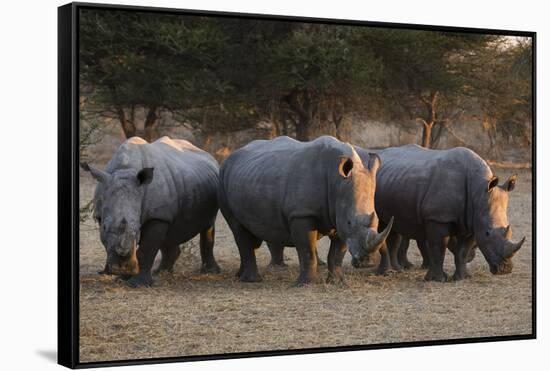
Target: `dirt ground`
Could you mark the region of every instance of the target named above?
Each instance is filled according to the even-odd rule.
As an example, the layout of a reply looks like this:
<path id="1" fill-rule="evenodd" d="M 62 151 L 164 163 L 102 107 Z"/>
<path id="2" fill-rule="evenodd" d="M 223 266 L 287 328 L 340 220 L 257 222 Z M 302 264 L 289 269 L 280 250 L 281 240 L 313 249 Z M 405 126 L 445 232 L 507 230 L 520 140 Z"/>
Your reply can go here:
<path id="1" fill-rule="evenodd" d="M 521 334 L 530 334 L 532 330 L 531 286 L 532 272 L 532 182 L 530 170 L 496 169 L 502 180 L 513 172 L 519 172 L 517 187 L 510 197 L 509 216 L 516 241 L 525 234 L 527 241 L 514 259 L 514 269 L 512 275 L 492 276 L 480 252 L 468 266 L 473 278 L 464 281 L 443 283 L 424 282 L 425 271 L 418 269 L 382 277 L 374 275 L 373 269 L 354 269 L 347 254 L 344 264 L 348 287 L 325 284 L 326 268 L 320 267 L 319 282 L 303 288 L 290 288 L 298 273 L 297 255 L 293 247 L 286 250 L 288 269 L 277 270 L 268 267 L 270 253 L 264 245 L 257 252 L 259 268 L 264 280 L 260 283 L 240 283 L 233 277 L 239 266 L 239 255 L 231 233 L 220 213 L 217 223 L 215 254 L 222 271 L 219 275 L 199 275 L 198 238 L 187 244 L 178 261 L 173 274 L 163 274 L 156 278 L 152 288 L 129 289 L 110 276 L 97 275 L 105 260 L 105 252 L 100 242 L 97 228 L 90 219 L 80 228 L 80 361 L 84 362 L 304 348 Z M 87 174 L 81 174 L 81 204 L 87 203 L 92 197 L 94 182 Z M 421 258 L 416 247 L 410 246 L 409 259 L 418 266 Z M 328 250 L 328 239 L 319 241 L 320 256 L 325 260 Z M 454 273 L 453 257 L 448 252 L 445 263 L 446 272 Z"/>

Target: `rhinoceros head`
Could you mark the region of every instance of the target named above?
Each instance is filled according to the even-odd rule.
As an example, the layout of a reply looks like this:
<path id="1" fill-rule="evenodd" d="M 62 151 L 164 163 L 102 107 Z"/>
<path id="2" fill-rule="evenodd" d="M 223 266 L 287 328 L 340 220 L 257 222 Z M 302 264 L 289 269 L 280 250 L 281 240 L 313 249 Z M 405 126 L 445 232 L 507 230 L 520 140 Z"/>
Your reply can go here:
<path id="1" fill-rule="evenodd" d="M 376 175 L 381 162 L 379 157 L 375 153 L 369 156 L 368 168 L 364 166 L 360 158 L 353 148 L 351 156 L 341 156 L 338 167 L 338 188 L 336 198 L 336 211 L 335 209 L 337 233 L 346 244 L 352 256 L 358 259 L 379 249 L 391 230 L 393 218 L 382 233 L 378 233 L 378 218 L 375 211 L 374 202 L 374 196 L 376 185 Z"/>
<path id="2" fill-rule="evenodd" d="M 512 269 L 512 258 L 521 247 L 525 240 L 525 236 L 517 243 L 511 242 L 512 234 L 512 229 L 508 222 L 507 211 L 509 196 L 509 192 L 513 190 L 517 179 L 517 175 L 512 175 L 503 185 L 498 185 L 498 178 L 494 175 L 488 182 L 487 187 L 483 192 L 479 205 L 477 205 L 475 213 L 475 236 L 480 249 L 485 258 L 489 264 L 490 270 L 493 274 L 504 274 L 511 273 Z"/>
<path id="3" fill-rule="evenodd" d="M 102 186 L 101 198 L 96 204 L 95 217 L 100 226 L 100 237 L 107 253 L 107 270 L 114 274 L 126 274 L 133 275 L 139 273 L 139 268 L 136 253 L 137 244 L 140 237 L 142 199 L 145 185 L 151 183 L 153 176 L 153 168 L 145 168 L 140 171 L 133 169 L 123 169 L 115 171 L 111 174 L 93 167 L 83 162 L 81 166 L 85 171 L 89 171 L 92 175 Z"/>

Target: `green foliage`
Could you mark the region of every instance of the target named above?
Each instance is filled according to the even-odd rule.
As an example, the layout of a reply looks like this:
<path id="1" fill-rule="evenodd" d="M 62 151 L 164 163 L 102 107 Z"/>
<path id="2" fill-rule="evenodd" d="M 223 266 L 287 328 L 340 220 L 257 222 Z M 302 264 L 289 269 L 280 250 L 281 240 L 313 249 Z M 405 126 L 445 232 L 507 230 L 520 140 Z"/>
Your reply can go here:
<path id="1" fill-rule="evenodd" d="M 355 41 L 355 28 L 347 26 L 336 27 L 322 24 L 307 24 L 297 29 L 283 42 L 273 47 L 271 63 L 273 73 L 268 77 L 283 94 L 295 89 L 315 92 L 322 95 L 343 94 L 347 91 L 364 87 L 373 81 L 372 75 L 378 66 L 373 63 L 369 50 Z"/>
<path id="2" fill-rule="evenodd" d="M 98 10 L 86 10 L 81 13 L 80 43 L 81 79 L 83 85 L 92 86 L 95 93 L 94 102 L 118 116 L 127 136 L 133 133 L 134 107 L 146 107 L 148 114 L 144 125 L 154 127 L 159 110 L 169 110 L 205 129 L 228 131 L 248 127 L 264 117 L 281 126 L 294 125 L 299 139 L 308 139 L 308 128 L 318 122 L 333 123 L 337 130 L 344 116 L 358 112 L 398 121 L 422 119 L 426 123 L 447 127 L 456 114 L 477 105 L 506 129 L 530 119 L 531 99 L 531 44 L 521 40 L 506 46 L 507 38 L 491 35 L 332 25 L 294 22 Z"/>
<path id="3" fill-rule="evenodd" d="M 488 35 L 465 34 L 442 32 L 411 30 L 366 28 L 363 32 L 364 42 L 371 45 L 376 56 L 381 59 L 383 66 L 382 82 L 381 87 L 384 92 L 409 119 L 414 119 L 418 117 L 429 119 L 429 109 L 423 101 L 436 92 L 445 100 L 453 100 L 462 94 L 468 78 L 467 67 L 471 56 L 476 54 L 496 37 Z"/>
<path id="4" fill-rule="evenodd" d="M 526 38 L 505 38 L 489 44 L 483 52 L 475 56 L 475 68 L 471 68 L 468 94 L 480 105 L 484 121 L 494 122 L 496 130 L 505 136 L 525 136 L 529 140 L 525 125 L 532 120 L 532 49 L 531 40 Z"/>
<path id="5" fill-rule="evenodd" d="M 151 105 L 172 108 L 191 103 L 191 97 L 223 91 L 227 88 L 214 72 L 223 55 L 220 48 L 225 41 L 224 37 L 208 18 L 188 17 L 150 13 L 116 12 L 104 10 L 83 10 L 81 16 L 80 46 L 81 76 L 83 82 L 101 87 L 104 91 L 105 103 L 124 106 L 135 105 L 147 106 Z"/>

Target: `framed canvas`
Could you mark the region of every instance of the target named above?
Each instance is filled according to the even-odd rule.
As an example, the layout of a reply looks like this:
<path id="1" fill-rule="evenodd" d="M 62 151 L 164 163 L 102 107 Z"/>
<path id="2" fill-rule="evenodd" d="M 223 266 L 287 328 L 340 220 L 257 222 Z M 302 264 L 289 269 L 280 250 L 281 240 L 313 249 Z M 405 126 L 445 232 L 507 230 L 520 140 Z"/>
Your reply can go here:
<path id="1" fill-rule="evenodd" d="M 58 8 L 58 239 L 58 363 L 71 368 L 186 361 L 526 339 L 536 338 L 536 283 L 535 32 L 468 28 L 80 3 L 71 3 Z"/>

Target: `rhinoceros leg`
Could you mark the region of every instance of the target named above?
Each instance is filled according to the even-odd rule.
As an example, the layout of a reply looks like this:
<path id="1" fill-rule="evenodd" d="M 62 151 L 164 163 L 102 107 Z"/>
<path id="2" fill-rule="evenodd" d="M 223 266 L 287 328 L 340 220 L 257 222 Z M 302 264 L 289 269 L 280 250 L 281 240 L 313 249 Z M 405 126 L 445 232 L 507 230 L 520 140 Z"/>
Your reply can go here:
<path id="1" fill-rule="evenodd" d="M 317 242 L 318 232 L 316 229 L 314 221 L 308 218 L 297 218 L 291 221 L 290 229 L 292 238 L 297 250 L 299 260 L 300 272 L 298 279 L 294 286 L 301 286 L 315 281 L 317 273 Z"/>
<path id="2" fill-rule="evenodd" d="M 420 255 L 422 255 L 422 264 L 419 268 L 426 269 L 430 269 L 430 252 L 428 249 L 428 243 L 424 240 L 418 240 L 417 239 L 416 244 L 418 246 L 418 250 L 420 250 Z"/>
<path id="3" fill-rule="evenodd" d="M 153 272 L 154 275 L 156 275 L 163 271 L 173 272 L 173 267 L 175 263 L 181 252 L 179 245 L 175 244 L 169 244 L 165 242 L 160 248 L 161 254 L 161 261 L 158 267 Z"/>
<path id="4" fill-rule="evenodd" d="M 139 249 L 137 251 L 137 257 L 139 265 L 139 273 L 128 280 L 127 285 L 131 287 L 150 286 L 152 282 L 151 270 L 156 256 L 166 236 L 169 227 L 168 223 L 156 220 L 151 220 L 144 224 L 141 229 L 141 237 Z"/>
<path id="5" fill-rule="evenodd" d="M 390 233 L 387 240 L 387 244 L 389 252 L 390 258 L 390 262 L 393 269 L 397 271 L 402 271 L 403 269 L 398 260 L 398 254 L 402 238 L 400 234 L 394 233 Z"/>
<path id="6" fill-rule="evenodd" d="M 343 259 L 347 250 L 346 245 L 337 237 L 332 237 L 328 256 L 328 276 L 326 282 L 331 283 L 335 282 L 338 283 L 345 283 L 344 276 L 342 270 L 342 265 Z"/>
<path id="7" fill-rule="evenodd" d="M 430 265 L 430 257 L 428 248 L 427 244 L 425 240 L 417 240 L 417 245 L 420 251 L 423 261 L 421 267 L 423 269 L 429 269 Z"/>
<path id="8" fill-rule="evenodd" d="M 388 248 L 386 243 L 385 241 L 379 251 L 380 257 L 380 261 L 377 269 L 376 272 L 377 275 L 383 275 L 387 274 L 387 272 L 390 266 L 390 260 Z"/>
<path id="9" fill-rule="evenodd" d="M 475 247 L 475 242 L 473 238 L 465 238 L 459 237 L 455 243 L 454 250 L 455 272 L 452 278 L 457 281 L 471 277 L 467 270 L 466 264 L 473 248 Z"/>
<path id="10" fill-rule="evenodd" d="M 398 260 L 400 264 L 403 268 L 407 270 L 413 268 L 414 266 L 408 259 L 407 254 L 410 242 L 410 239 L 406 238 L 402 235 L 398 251 Z"/>
<path id="11" fill-rule="evenodd" d="M 269 265 L 273 267 L 285 267 L 287 266 L 285 262 L 284 261 L 284 247 L 285 246 L 272 243 L 267 243 L 270 252 L 271 258 Z"/>
<path id="12" fill-rule="evenodd" d="M 237 222 L 232 222 L 230 226 L 233 232 L 236 243 L 239 251 L 241 262 L 240 267 L 236 275 L 241 282 L 260 282 L 262 279 L 258 271 L 255 253 L 255 249 L 259 248 L 262 241 L 249 232 L 246 228 Z"/>
<path id="13" fill-rule="evenodd" d="M 110 270 L 107 263 L 106 263 L 103 269 L 97 272 L 98 274 L 103 275 L 107 275 L 111 274 Z"/>
<path id="14" fill-rule="evenodd" d="M 201 273 L 220 273 L 220 268 L 215 260 L 213 252 L 214 243 L 215 239 L 215 228 L 213 225 L 208 227 L 200 233 L 200 251 L 202 264 L 201 265 Z"/>
<path id="15" fill-rule="evenodd" d="M 427 224 L 427 243 L 430 259 L 430 266 L 425 278 L 426 281 L 434 281 L 443 282 L 447 281 L 447 275 L 443 269 L 445 254 L 449 240 L 450 231 L 448 225 L 446 224 L 432 222 Z"/>

